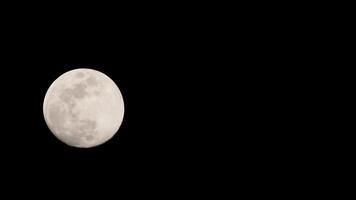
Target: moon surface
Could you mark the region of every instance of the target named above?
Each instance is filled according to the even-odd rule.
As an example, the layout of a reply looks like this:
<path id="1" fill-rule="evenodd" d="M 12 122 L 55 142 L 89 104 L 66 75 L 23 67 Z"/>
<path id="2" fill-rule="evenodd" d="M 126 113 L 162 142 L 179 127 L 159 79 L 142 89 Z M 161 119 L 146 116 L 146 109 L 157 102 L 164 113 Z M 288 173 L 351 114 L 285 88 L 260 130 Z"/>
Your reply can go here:
<path id="1" fill-rule="evenodd" d="M 87 148 L 101 145 L 113 137 L 118 130 L 122 122 L 124 114 L 124 104 L 121 92 L 113 80 L 104 74 L 98 71 L 84 68 L 70 70 L 58 77 L 50 86 L 45 96 L 43 106 L 43 112 L 46 123 L 53 134 L 61 141 L 70 146 L 82 148 Z"/>

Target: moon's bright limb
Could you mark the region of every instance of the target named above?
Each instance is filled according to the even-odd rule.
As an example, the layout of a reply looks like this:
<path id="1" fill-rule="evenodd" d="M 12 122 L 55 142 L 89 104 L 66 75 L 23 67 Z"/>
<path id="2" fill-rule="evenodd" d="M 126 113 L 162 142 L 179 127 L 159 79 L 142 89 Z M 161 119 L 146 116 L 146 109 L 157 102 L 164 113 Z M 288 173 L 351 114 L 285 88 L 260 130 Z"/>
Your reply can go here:
<path id="1" fill-rule="evenodd" d="M 122 122 L 124 113 L 124 102 L 120 90 L 112 80 L 104 74 L 98 71 L 90 69 L 81 68 L 66 72 L 56 79 L 49 88 L 45 96 L 43 107 L 44 117 L 47 125 L 53 134 L 61 141 L 71 146 L 85 148 L 96 146 L 102 144 L 112 138 L 119 128 Z"/>

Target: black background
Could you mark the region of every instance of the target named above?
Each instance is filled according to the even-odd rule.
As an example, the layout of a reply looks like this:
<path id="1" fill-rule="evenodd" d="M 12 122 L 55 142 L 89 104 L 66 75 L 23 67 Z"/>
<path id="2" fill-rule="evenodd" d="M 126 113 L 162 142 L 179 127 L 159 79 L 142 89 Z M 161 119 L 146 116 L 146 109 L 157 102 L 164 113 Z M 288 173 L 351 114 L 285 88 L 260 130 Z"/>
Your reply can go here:
<path id="1" fill-rule="evenodd" d="M 282 8 L 282 13 L 272 12 L 263 5 L 252 5 L 249 10 L 244 7 L 225 6 L 221 8 L 209 3 L 190 5 L 136 4 L 132 6 L 114 5 L 99 5 L 87 3 L 78 5 L 16 5 L 13 12 L 1 12 L 1 76 L 2 126 L 0 143 L 1 169 L 1 179 L 5 184 L 4 192 L 17 189 L 12 195 L 22 195 L 22 190 L 30 188 L 26 194 L 52 194 L 69 197 L 75 194 L 87 196 L 111 194 L 116 195 L 127 194 L 131 197 L 150 195 L 184 197 L 191 193 L 197 196 L 217 194 L 218 198 L 225 194 L 224 190 L 250 188 L 256 193 L 255 187 L 279 190 L 280 186 L 297 176 L 303 175 L 303 169 L 309 166 L 298 163 L 298 159 L 305 158 L 300 152 L 307 152 L 308 146 L 314 142 L 310 129 L 301 125 L 314 123 L 314 117 L 307 112 L 311 97 L 319 89 L 310 87 L 309 80 L 316 76 L 310 68 L 309 58 L 315 56 L 314 48 L 309 48 L 310 29 L 298 29 L 299 13 L 290 18 L 285 17 L 289 10 Z M 125 104 L 124 120 L 117 134 L 108 142 L 95 148 L 80 149 L 67 146 L 56 139 L 48 129 L 43 118 L 42 109 L 44 97 L 49 86 L 56 78 L 67 71 L 80 67 L 93 68 L 106 74 L 114 80 L 122 92 Z M 275 188 L 273 181 L 281 183 Z"/>
<path id="2" fill-rule="evenodd" d="M 296 33 L 293 21 L 278 14 L 268 18 L 266 13 L 243 12 L 244 8 L 239 6 L 240 12 L 209 7 L 188 5 L 183 8 L 178 6 L 138 4 L 132 7 L 116 6 L 68 6 L 63 9 L 52 7 L 36 12 L 14 16 L 4 16 L 1 51 L 2 64 L 1 79 L 4 121 L 0 147 L 4 180 L 10 188 L 27 188 L 30 184 L 42 189 L 47 185 L 57 194 L 67 197 L 76 194 L 82 195 L 103 194 L 142 196 L 150 194 L 186 197 L 190 193 L 212 197 L 214 193 L 220 198 L 229 189 L 244 188 L 252 188 L 256 185 L 267 186 L 276 178 L 275 174 L 281 174 L 280 182 L 284 184 L 284 170 L 289 175 L 290 166 L 298 166 L 292 156 L 300 152 L 299 140 L 309 136 L 308 132 L 300 136 L 301 125 L 306 121 L 303 102 L 309 101 L 298 93 L 301 81 L 298 73 L 304 73 L 299 67 L 304 61 L 300 59 L 307 53 L 302 31 Z M 43 99 L 50 84 L 59 76 L 67 71 L 81 67 L 96 69 L 106 74 L 115 81 L 122 92 L 125 104 L 125 113 L 122 125 L 116 135 L 108 142 L 95 148 L 80 149 L 67 146 L 56 139 L 46 126 L 42 112 Z M 292 173 L 297 176 L 303 172 Z"/>
<path id="3" fill-rule="evenodd" d="M 1 7 L 12 12 L 1 12 L 1 57 L 2 126 L 0 142 L 1 170 L 0 182 L 5 183 L 0 192 L 7 192 L 9 187 L 16 190 L 12 195 L 21 195 L 24 189 L 30 188 L 26 194 L 53 194 L 71 198 L 75 194 L 86 196 L 112 194 L 116 196 L 126 194 L 134 198 L 154 195 L 166 199 L 172 197 L 197 197 L 206 196 L 219 199 L 230 190 L 254 195 L 279 194 L 286 191 L 293 195 L 307 187 L 313 191 L 317 179 L 325 180 L 324 166 L 315 165 L 327 148 L 320 148 L 319 144 L 330 145 L 319 140 L 326 135 L 320 131 L 320 127 L 329 127 L 323 119 L 328 111 L 324 98 L 319 98 L 328 81 L 319 79 L 333 77 L 322 75 L 328 65 L 333 70 L 335 66 L 330 62 L 334 57 L 324 53 L 329 50 L 329 20 L 323 20 L 314 10 L 320 10 L 319 6 L 300 9 L 294 5 L 286 6 L 254 3 L 249 6 L 214 5 L 207 2 L 181 5 L 156 3 L 125 5 L 91 4 L 87 2 L 79 5 L 35 4 L 31 1 L 31 5 L 16 5 L 13 10 Z M 85 67 L 99 70 L 111 77 L 119 87 L 125 100 L 125 116 L 121 127 L 113 139 L 98 147 L 87 149 L 72 148 L 58 141 L 50 132 L 43 119 L 42 105 L 45 94 L 52 81 L 70 69 Z M 328 28 L 319 29 L 322 20 Z M 315 174 L 321 174 L 323 178 L 319 179 Z"/>
<path id="4" fill-rule="evenodd" d="M 99 13 L 93 12 L 77 13 L 75 8 L 72 12 L 53 12 L 45 9 L 45 14 L 34 13 L 28 17 L 13 18 L 5 22 L 2 50 L 3 64 L 2 68 L 3 110 L 3 124 L 6 128 L 2 133 L 1 145 L 2 167 L 6 177 L 7 186 L 24 188 L 35 183 L 40 188 L 47 185 L 61 188 L 65 194 L 70 191 L 91 191 L 98 194 L 100 190 L 116 192 L 128 192 L 136 190 L 150 192 L 159 190 L 177 192 L 184 187 L 189 190 L 197 190 L 196 186 L 205 183 L 217 174 L 209 172 L 218 163 L 213 158 L 217 156 L 219 146 L 214 127 L 219 116 L 211 114 L 221 105 L 213 102 L 219 92 L 217 85 L 220 75 L 213 66 L 218 62 L 221 66 L 222 60 L 212 55 L 217 41 L 210 39 L 215 32 L 211 25 L 214 20 L 202 20 L 200 15 L 189 17 L 178 13 L 169 15 L 169 11 L 162 14 L 134 11 L 118 12 L 114 10 Z M 114 80 L 122 92 L 125 105 L 125 113 L 123 122 L 117 134 L 108 142 L 98 147 L 87 149 L 80 149 L 67 146 L 55 138 L 47 127 L 43 117 L 42 109 L 44 97 L 49 86 L 57 77 L 69 70 L 82 67 L 96 69 L 106 74 Z"/>

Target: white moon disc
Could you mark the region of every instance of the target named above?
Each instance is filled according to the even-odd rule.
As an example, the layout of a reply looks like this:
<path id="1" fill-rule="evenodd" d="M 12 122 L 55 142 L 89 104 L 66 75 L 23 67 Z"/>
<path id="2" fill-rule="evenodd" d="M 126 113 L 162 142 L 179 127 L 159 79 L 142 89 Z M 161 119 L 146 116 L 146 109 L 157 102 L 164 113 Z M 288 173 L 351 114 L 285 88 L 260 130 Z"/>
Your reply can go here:
<path id="1" fill-rule="evenodd" d="M 124 102 L 120 91 L 116 84 L 106 75 L 98 71 L 90 69 L 81 68 L 66 72 L 59 77 L 52 83 L 47 92 L 44 99 L 43 108 L 44 117 L 47 125 L 53 134 L 60 140 L 68 145 L 83 148 L 88 148 L 102 144 L 112 138 L 119 128 L 122 122 L 124 114 Z"/>

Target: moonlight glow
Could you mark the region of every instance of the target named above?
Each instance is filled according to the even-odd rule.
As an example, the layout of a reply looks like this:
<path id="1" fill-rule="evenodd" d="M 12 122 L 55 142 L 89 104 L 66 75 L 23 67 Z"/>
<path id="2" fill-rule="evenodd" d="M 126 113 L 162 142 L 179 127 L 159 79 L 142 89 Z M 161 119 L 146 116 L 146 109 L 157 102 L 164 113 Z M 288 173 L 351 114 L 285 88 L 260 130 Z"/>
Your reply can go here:
<path id="1" fill-rule="evenodd" d="M 99 145 L 109 140 L 118 130 L 122 122 L 124 113 L 124 105 L 122 96 L 120 90 L 110 78 L 101 72 L 94 70 L 81 68 L 69 71 L 65 73 L 56 79 L 49 88 L 44 99 L 43 110 L 45 120 L 49 128 L 56 137 L 63 142 L 71 146 L 86 148 Z"/>

